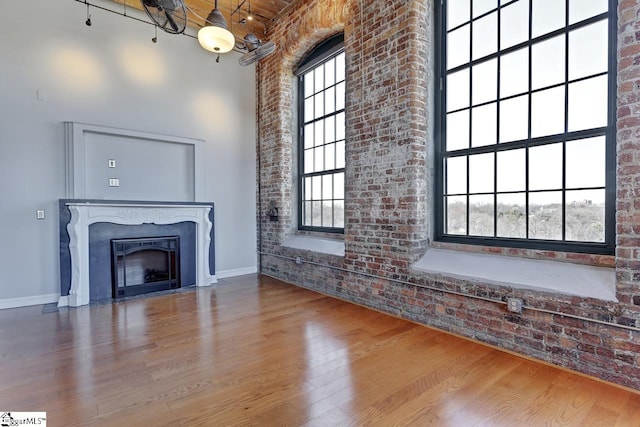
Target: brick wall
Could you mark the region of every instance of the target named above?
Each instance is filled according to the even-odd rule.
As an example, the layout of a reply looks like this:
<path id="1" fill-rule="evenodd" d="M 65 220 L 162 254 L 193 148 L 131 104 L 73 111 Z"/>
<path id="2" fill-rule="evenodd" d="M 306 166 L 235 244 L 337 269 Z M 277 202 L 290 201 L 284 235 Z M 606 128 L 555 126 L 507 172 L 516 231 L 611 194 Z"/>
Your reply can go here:
<path id="1" fill-rule="evenodd" d="M 617 197 L 617 257 L 538 251 L 444 245 L 451 248 L 616 267 L 618 303 L 580 297 L 509 288 L 430 275 L 413 271 L 410 266 L 431 246 L 440 247 L 444 244 L 432 242 L 434 68 L 433 63 L 433 2 L 416 1 L 308 0 L 299 2 L 270 27 L 268 38 L 278 45 L 277 52 L 261 61 L 257 67 L 259 120 L 260 228 L 261 271 L 289 282 L 471 338 L 640 390 L 640 332 L 534 310 L 525 310 L 521 316 L 508 313 L 503 304 L 484 300 L 504 301 L 511 296 L 522 298 L 529 307 L 575 315 L 613 324 L 640 327 L 640 51 L 639 0 L 619 2 L 618 140 Z M 282 247 L 283 240 L 296 229 L 295 80 L 291 70 L 319 41 L 344 30 L 347 59 L 347 128 L 345 257 L 339 257 Z M 271 223 L 265 213 L 272 200 L 280 209 L 280 221 Z M 298 266 L 290 259 L 299 256 L 308 262 Z"/>

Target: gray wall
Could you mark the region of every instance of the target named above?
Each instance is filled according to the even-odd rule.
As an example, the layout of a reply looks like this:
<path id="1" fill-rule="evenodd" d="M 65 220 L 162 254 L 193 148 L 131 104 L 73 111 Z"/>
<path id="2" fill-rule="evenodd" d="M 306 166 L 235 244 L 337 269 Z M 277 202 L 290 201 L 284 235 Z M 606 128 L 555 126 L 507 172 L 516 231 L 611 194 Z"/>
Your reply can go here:
<path id="1" fill-rule="evenodd" d="M 0 308 L 56 300 L 59 293 L 58 229 L 57 200 L 65 197 L 64 121 L 73 121 L 205 140 L 205 200 L 215 202 L 216 270 L 219 275 L 229 275 L 255 269 L 255 71 L 253 67 L 239 67 L 236 53 L 222 55 L 220 63 L 215 63 L 215 56 L 203 50 L 193 38 L 159 32 L 157 45 L 151 42 L 154 32 L 152 26 L 92 8 L 93 27 L 86 27 L 86 6 L 74 1 L 22 0 L 3 3 L 0 18 L 0 224 L 0 241 L 11 245 L 0 245 Z M 101 5 L 117 9 L 122 7 L 116 3 L 96 0 Z M 46 220 L 36 220 L 36 209 L 45 209 Z M 142 19 L 147 16 L 128 10 Z M 151 199 L 166 199 L 155 194 Z"/>
<path id="2" fill-rule="evenodd" d="M 150 200 L 195 201 L 194 184 L 194 149 L 193 145 L 162 142 L 144 139 L 87 132 L 84 139 L 86 166 L 86 198 L 100 199 L 137 200 L 143 199 Z M 120 186 L 116 187 L 109 187 L 109 178 L 118 178 Z M 108 168 L 109 159 L 115 161 L 116 168 Z"/>

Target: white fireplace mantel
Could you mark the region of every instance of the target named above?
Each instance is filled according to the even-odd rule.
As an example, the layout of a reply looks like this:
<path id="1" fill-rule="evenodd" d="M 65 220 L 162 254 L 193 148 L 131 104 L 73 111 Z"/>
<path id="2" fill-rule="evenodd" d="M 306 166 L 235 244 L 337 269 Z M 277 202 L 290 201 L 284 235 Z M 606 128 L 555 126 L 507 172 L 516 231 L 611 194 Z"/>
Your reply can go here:
<path id="1" fill-rule="evenodd" d="M 61 296 L 58 306 L 71 306 L 76 307 L 88 304 L 90 296 L 89 261 L 89 225 L 100 222 L 127 225 L 153 224 L 162 225 L 188 221 L 196 223 L 196 286 L 209 286 L 217 282 L 216 276 L 210 273 L 209 265 L 212 222 L 208 217 L 213 206 L 204 204 L 169 204 L 103 203 L 85 202 L 83 203 L 66 203 L 71 213 L 71 219 L 67 227 L 70 239 L 69 247 L 71 259 L 71 286 L 68 296 Z"/>

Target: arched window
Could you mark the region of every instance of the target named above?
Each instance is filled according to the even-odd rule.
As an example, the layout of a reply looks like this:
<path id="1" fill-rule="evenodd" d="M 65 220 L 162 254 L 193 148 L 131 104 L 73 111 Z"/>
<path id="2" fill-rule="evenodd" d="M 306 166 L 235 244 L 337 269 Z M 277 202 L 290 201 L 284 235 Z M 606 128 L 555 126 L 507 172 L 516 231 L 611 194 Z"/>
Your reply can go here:
<path id="1" fill-rule="evenodd" d="M 608 0 L 534 0 L 488 1 L 444 0 L 438 15 L 440 20 L 439 81 L 436 202 L 436 239 L 450 242 L 595 253 L 613 253 L 615 234 L 615 2 Z"/>
<path id="2" fill-rule="evenodd" d="M 298 229 L 344 233 L 345 142 L 345 67 L 344 36 L 340 34 L 329 39 L 317 46 L 304 60 L 295 72 L 299 81 L 298 126 L 299 130 L 298 147 L 299 158 L 298 163 Z"/>

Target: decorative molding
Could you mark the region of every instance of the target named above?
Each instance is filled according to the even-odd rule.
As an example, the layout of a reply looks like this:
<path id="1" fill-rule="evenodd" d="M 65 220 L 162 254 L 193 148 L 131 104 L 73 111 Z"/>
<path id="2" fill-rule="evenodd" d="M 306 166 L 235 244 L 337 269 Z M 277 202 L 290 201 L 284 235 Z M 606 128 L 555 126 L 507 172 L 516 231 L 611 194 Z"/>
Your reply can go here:
<path id="1" fill-rule="evenodd" d="M 53 303 L 57 302 L 60 296 L 58 292 L 54 294 L 49 294 L 15 298 L 4 299 L 0 300 L 0 309 L 5 309 L 37 305 Z"/>
<path id="2" fill-rule="evenodd" d="M 66 166 L 65 175 L 65 183 L 66 199 L 83 199 L 92 197 L 86 194 L 86 179 L 87 175 L 86 164 L 85 135 L 90 133 L 153 141 L 161 143 L 186 144 L 193 146 L 193 159 L 194 169 L 193 173 L 194 201 L 205 201 L 205 171 L 204 140 L 165 135 L 148 132 L 122 129 L 111 127 L 75 122 L 64 122 Z"/>
<path id="3" fill-rule="evenodd" d="M 116 204 L 98 203 L 65 203 L 71 213 L 71 219 L 67 226 L 70 239 L 69 246 L 71 258 L 71 286 L 67 301 L 63 301 L 64 296 L 60 297 L 59 306 L 67 302 L 69 306 L 75 307 L 88 304 L 90 296 L 89 269 L 89 226 L 94 223 L 102 222 L 125 225 L 157 224 L 162 225 L 190 221 L 196 223 L 196 286 L 209 286 L 217 281 L 216 276 L 211 274 L 209 268 L 210 234 L 212 226 L 209 216 L 212 205 L 176 205 L 121 203 Z"/>

